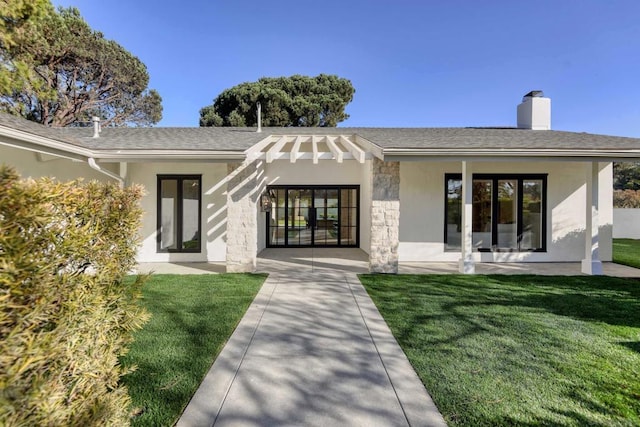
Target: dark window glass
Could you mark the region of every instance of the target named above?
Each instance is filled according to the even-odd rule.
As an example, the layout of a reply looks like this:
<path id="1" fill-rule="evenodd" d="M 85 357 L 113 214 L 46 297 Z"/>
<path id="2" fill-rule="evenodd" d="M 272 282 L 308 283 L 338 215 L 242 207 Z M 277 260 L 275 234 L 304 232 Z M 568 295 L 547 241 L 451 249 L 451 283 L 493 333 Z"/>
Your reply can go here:
<path id="1" fill-rule="evenodd" d="M 447 176 L 446 181 L 446 202 L 445 246 L 445 250 L 461 250 L 461 237 L 462 193 L 462 179 L 456 176 Z"/>
<path id="2" fill-rule="evenodd" d="M 492 200 L 492 188 L 493 184 L 491 180 L 479 180 L 473 179 L 473 204 L 472 221 L 473 243 L 473 248 L 491 249 L 493 237 L 492 234 L 492 209 L 493 205 Z"/>
<path id="3" fill-rule="evenodd" d="M 543 221 L 544 217 L 542 208 L 543 204 L 543 180 L 523 180 L 522 211 L 522 230 L 520 240 L 520 246 L 521 250 L 534 250 L 543 247 Z"/>
<path id="4" fill-rule="evenodd" d="M 472 243 L 474 248 L 479 250 L 538 251 L 546 250 L 545 236 L 546 224 L 546 206 L 545 202 L 546 186 L 546 175 L 488 175 L 480 174 L 473 177 L 472 212 Z M 461 246 L 462 181 L 460 174 L 448 174 L 445 178 L 446 193 L 445 208 L 445 234 L 444 238 L 446 250 L 460 250 Z"/>
<path id="5" fill-rule="evenodd" d="M 336 186 L 330 187 L 312 186 L 308 187 L 298 186 L 272 186 L 267 188 L 275 199 L 274 206 L 271 212 L 267 214 L 268 221 L 267 230 L 267 246 L 358 246 L 358 187 Z"/>
<path id="6" fill-rule="evenodd" d="M 158 252 L 201 252 L 201 176 L 158 176 Z"/>

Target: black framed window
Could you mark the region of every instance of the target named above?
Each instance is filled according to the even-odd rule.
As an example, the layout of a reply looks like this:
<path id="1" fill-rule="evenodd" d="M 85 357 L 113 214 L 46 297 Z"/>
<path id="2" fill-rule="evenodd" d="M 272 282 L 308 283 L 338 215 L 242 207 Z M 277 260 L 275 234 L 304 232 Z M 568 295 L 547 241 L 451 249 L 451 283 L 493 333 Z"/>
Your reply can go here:
<path id="1" fill-rule="evenodd" d="M 201 252 L 201 206 L 202 202 L 201 191 L 201 175 L 158 175 L 157 192 L 158 196 L 157 205 L 157 252 Z"/>
<path id="2" fill-rule="evenodd" d="M 317 185 L 285 185 L 283 186 L 271 186 L 267 188 L 273 199 L 273 206 L 270 212 L 266 212 L 267 220 L 267 247 L 359 247 L 359 186 L 351 185 L 333 185 L 329 186 Z"/>
<path id="3" fill-rule="evenodd" d="M 474 248 L 481 251 L 546 251 L 546 208 L 547 174 L 474 174 L 472 192 L 472 243 Z M 461 250 L 462 178 L 461 174 L 445 174 L 445 230 L 444 234 L 445 250 Z"/>

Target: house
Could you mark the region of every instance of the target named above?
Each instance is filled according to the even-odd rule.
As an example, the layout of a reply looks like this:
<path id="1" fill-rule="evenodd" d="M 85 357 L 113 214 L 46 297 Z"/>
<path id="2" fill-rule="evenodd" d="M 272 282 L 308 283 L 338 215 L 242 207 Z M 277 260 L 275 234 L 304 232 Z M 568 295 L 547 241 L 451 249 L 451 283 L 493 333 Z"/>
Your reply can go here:
<path id="1" fill-rule="evenodd" d="M 142 245 L 137 258 L 141 262 L 183 262 L 224 261 L 231 272 L 253 271 L 258 253 L 268 247 L 359 247 L 369 255 L 371 272 L 397 273 L 399 261 L 458 261 L 462 273 L 473 273 L 476 262 L 582 262 L 583 273 L 601 274 L 601 262 L 612 259 L 612 161 L 640 159 L 640 139 L 551 130 L 551 101 L 536 91 L 527 94 L 517 109 L 517 128 L 103 128 L 96 121 L 93 128 L 49 128 L 8 115 L 0 115 L 0 162 L 15 166 L 23 176 L 53 176 L 62 180 L 79 177 L 145 185 L 148 194 L 143 199 Z"/>

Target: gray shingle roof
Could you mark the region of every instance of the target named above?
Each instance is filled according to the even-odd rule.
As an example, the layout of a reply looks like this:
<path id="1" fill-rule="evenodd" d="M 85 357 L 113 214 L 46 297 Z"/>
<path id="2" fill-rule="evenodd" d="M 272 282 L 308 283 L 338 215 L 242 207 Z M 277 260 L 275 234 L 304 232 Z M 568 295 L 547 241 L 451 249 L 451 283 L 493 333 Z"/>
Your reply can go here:
<path id="1" fill-rule="evenodd" d="M 640 150 L 640 138 L 632 138 L 559 131 L 547 131 L 510 128 L 327 128 L 263 128 L 262 133 L 257 133 L 255 128 L 217 128 L 213 127 L 173 128 L 103 128 L 99 138 L 92 138 L 93 128 L 50 128 L 5 114 L 0 114 L 0 124 L 26 132 L 94 150 L 181 150 L 244 151 L 271 135 L 357 135 L 384 149 L 412 149 L 428 151 L 441 149 L 462 150 L 512 149 L 535 150 L 611 150 L 615 151 Z"/>

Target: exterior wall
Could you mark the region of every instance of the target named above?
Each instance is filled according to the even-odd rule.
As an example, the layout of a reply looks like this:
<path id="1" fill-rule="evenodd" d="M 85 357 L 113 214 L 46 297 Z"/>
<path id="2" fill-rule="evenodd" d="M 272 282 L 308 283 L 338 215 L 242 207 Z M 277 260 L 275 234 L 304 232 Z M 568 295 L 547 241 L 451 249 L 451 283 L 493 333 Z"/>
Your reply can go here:
<path id="1" fill-rule="evenodd" d="M 360 248 L 368 254 L 370 254 L 371 234 L 371 202 L 372 198 L 371 177 L 371 167 L 372 160 L 367 160 L 361 171 L 361 184 L 362 182 L 360 193 L 360 209 L 361 213 L 360 218 Z"/>
<path id="2" fill-rule="evenodd" d="M 547 173 L 547 253 L 516 252 L 474 253 L 474 260 L 485 262 L 524 262 L 581 261 L 585 255 L 586 191 L 585 176 L 591 162 L 530 162 L 473 162 L 473 173 Z M 460 252 L 445 252 L 444 247 L 444 214 L 445 194 L 444 181 L 445 173 L 461 173 L 461 162 L 402 162 L 400 170 L 400 201 L 401 205 L 399 261 L 459 261 Z M 602 261 L 610 261 L 612 254 L 611 236 L 613 219 L 612 206 L 612 167 L 610 163 L 601 163 L 600 168 L 599 186 L 600 194 L 599 216 L 600 230 L 600 256 Z"/>
<path id="3" fill-rule="evenodd" d="M 112 181 L 109 177 L 89 167 L 87 163 L 48 155 L 41 155 L 30 151 L 13 148 L 0 144 L 0 164 L 4 164 L 15 167 L 23 178 L 29 178 L 51 177 L 61 181 L 69 181 L 82 177 L 86 180 L 95 180 L 107 182 Z M 119 168 L 117 164 L 101 164 L 100 167 L 116 173 Z"/>
<path id="4" fill-rule="evenodd" d="M 161 162 L 157 163 L 128 163 L 126 185 L 134 183 L 145 185 L 147 193 L 142 202 L 144 214 L 141 234 L 142 244 L 138 257 L 138 262 L 170 262 L 213 261 L 224 262 L 227 258 L 227 163 L 196 163 Z M 474 253 L 475 261 L 492 262 L 525 261 L 539 262 L 562 261 L 581 261 L 585 255 L 586 192 L 585 177 L 591 162 L 522 161 L 518 162 L 473 162 L 474 173 L 548 173 L 546 253 Z M 461 173 L 461 162 L 401 162 L 399 192 L 400 208 L 398 257 L 400 261 L 459 261 L 460 252 L 444 252 L 444 173 Z M 157 174 L 202 174 L 202 253 L 156 253 L 157 195 Z M 371 253 L 372 172 L 372 159 L 360 164 L 354 161 L 337 162 L 324 160 L 315 165 L 308 161 L 299 161 L 293 164 L 283 159 L 264 165 L 264 173 L 255 178 L 253 197 L 258 197 L 265 185 L 360 185 L 360 246 L 365 252 Z M 37 154 L 0 145 L 0 162 L 14 166 L 23 177 L 51 176 L 62 181 L 80 177 L 105 181 L 111 180 L 84 163 Z M 599 191 L 600 256 L 602 261 L 611 261 L 614 212 L 612 205 L 612 167 L 610 163 L 600 163 Z M 257 253 L 266 246 L 266 216 L 255 206 L 257 217 Z M 623 223 L 625 232 L 630 233 L 639 221 L 628 219 L 619 220 L 616 212 L 616 223 Z M 104 168 L 116 173 L 119 169 L 118 164 L 100 164 Z M 629 236 L 640 239 L 640 229 Z"/>
<path id="5" fill-rule="evenodd" d="M 159 163 L 128 163 L 127 185 L 134 184 L 141 184 L 146 188 L 146 193 L 141 202 L 144 213 L 141 232 L 142 246 L 138 253 L 138 262 L 185 262 L 226 261 L 227 207 L 227 163 L 177 163 L 161 162 Z M 158 253 L 156 237 L 157 217 L 157 178 L 158 174 L 202 174 L 202 232 L 201 253 Z"/>
<path id="6" fill-rule="evenodd" d="M 613 238 L 621 238 L 640 239 L 640 209 L 626 208 L 613 208 Z"/>

